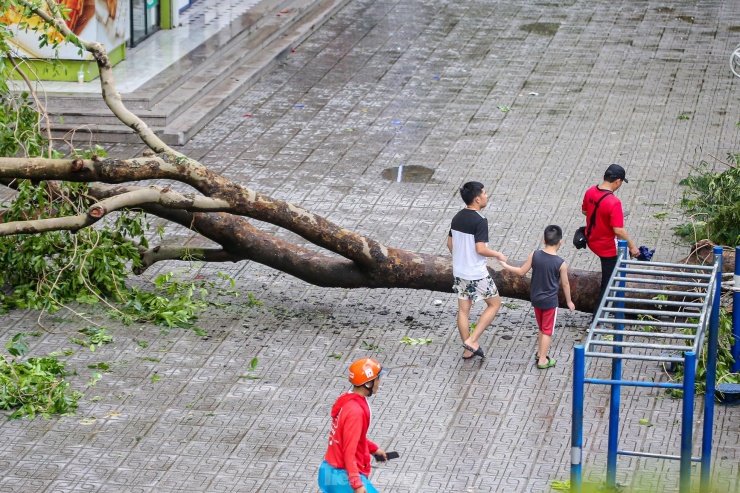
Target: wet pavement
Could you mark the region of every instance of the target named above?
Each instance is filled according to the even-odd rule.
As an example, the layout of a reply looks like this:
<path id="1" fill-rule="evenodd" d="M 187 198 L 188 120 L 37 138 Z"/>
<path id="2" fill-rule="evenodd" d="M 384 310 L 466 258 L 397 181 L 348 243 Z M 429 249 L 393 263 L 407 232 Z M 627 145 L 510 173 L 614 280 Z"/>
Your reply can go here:
<path id="1" fill-rule="evenodd" d="M 579 206 L 583 190 L 598 181 L 609 162 L 625 166 L 629 182 L 618 193 L 630 213 L 626 227 L 638 244 L 656 248 L 655 261 L 672 261 L 686 256 L 688 249 L 672 235 L 680 222 L 680 182 L 701 159 L 720 170 L 727 152 L 738 150 L 740 81 L 729 71 L 729 57 L 740 38 L 740 13 L 731 2 L 500 1 L 352 1 L 183 148 L 183 152 L 258 191 L 299 204 L 337 223 L 395 247 L 445 255 L 449 221 L 462 204 L 456 190 L 465 180 L 480 180 L 488 187 L 491 246 L 518 260 L 538 246 L 546 224 L 559 223 L 569 236 L 583 221 Z M 370 436 L 386 450 L 398 450 L 402 458 L 374 469 L 371 479 L 383 492 L 550 492 L 550 482 L 569 479 L 572 347 L 583 339 L 588 315 L 561 313 L 551 353 L 558 366 L 544 372 L 534 368 L 535 320 L 528 302 L 509 300 L 481 341 L 488 358 L 464 362 L 455 324 L 456 303 L 451 294 L 407 290 L 321 289 L 251 262 L 217 265 L 157 264 L 146 276 L 174 270 L 184 278 L 218 280 L 217 272 L 226 272 L 264 304 L 255 307 L 243 296 L 205 314 L 198 326 L 207 333 L 145 325 L 120 326 L 101 315 L 92 315 L 111 329 L 116 341 L 92 353 L 72 345 L 68 337 L 85 324 L 66 312 L 40 317 L 45 329 L 29 342 L 36 355 L 63 348 L 77 349 L 67 364 L 78 372 L 70 380 L 84 395 L 77 416 L 0 423 L 0 492 L 316 492 L 316 472 L 325 450 L 331 402 L 347 387 L 345 376 L 350 361 L 369 354 L 392 369 L 372 401 L 373 419 Z M 681 403 L 656 390 L 628 388 L 622 391 L 620 449 L 678 455 Z M 716 409 L 713 455 L 716 491 L 740 491 L 740 407 Z M 607 444 L 608 388 L 589 388 L 586 400 L 584 466 L 588 478 L 604 479 Z M 620 457 L 617 482 L 650 491 L 677 491 L 678 462 Z M 2 338 L 38 330 L 36 311 L 5 314 Z M 597 269 L 596 257 L 565 244 L 561 255 L 576 269 Z M 646 380 L 669 378 L 656 364 L 647 362 L 627 367 L 625 375 Z M 168 227 L 165 243 L 203 244 L 180 228 Z M 141 154 L 142 146 L 111 145 L 111 155 L 128 157 Z M 112 366 L 93 387 L 87 384 L 100 361 Z M 265 224 L 265 230 L 301 243 L 294 235 Z M 403 345 L 404 338 L 433 340 L 429 344 Z M 601 377 L 608 375 L 605 363 L 588 370 Z"/>

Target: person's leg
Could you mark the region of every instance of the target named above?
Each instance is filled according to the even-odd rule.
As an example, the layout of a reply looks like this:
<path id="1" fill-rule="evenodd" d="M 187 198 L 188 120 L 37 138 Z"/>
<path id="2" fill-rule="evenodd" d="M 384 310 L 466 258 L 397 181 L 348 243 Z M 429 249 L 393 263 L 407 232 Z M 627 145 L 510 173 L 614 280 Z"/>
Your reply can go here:
<path id="1" fill-rule="evenodd" d="M 535 309 L 540 333 L 540 342 L 538 348 L 538 368 L 545 368 L 554 366 L 554 360 L 548 355 L 557 315 L 557 307 L 550 309 Z"/>
<path id="2" fill-rule="evenodd" d="M 462 299 L 458 298 L 458 310 L 457 323 L 460 336 L 463 343 L 468 339 L 470 334 L 469 317 L 471 307 L 473 302 L 469 299 Z M 462 357 L 469 359 L 472 355 L 471 351 L 465 350 Z"/>
<path id="3" fill-rule="evenodd" d="M 616 265 L 619 257 L 615 256 L 613 257 L 599 257 L 601 262 L 601 283 L 599 295 L 596 305 L 594 308 L 594 316 L 606 292 L 610 278 Z"/>
<path id="4" fill-rule="evenodd" d="M 546 365 L 548 362 L 548 353 L 551 343 L 551 336 L 542 334 L 540 341 L 539 348 L 539 354 L 545 356 L 540 356 L 538 362 L 539 365 Z"/>
<path id="5" fill-rule="evenodd" d="M 480 346 L 478 341 L 485 329 L 491 324 L 495 317 L 501 306 L 501 297 L 497 295 L 494 297 L 484 299 L 486 306 L 479 319 L 475 329 L 464 342 L 467 345 L 477 350 Z"/>
<path id="6" fill-rule="evenodd" d="M 535 358 L 537 364 L 539 364 L 540 356 L 541 353 L 540 350 L 542 344 L 541 317 L 541 312 L 538 308 L 533 308 L 535 315 L 537 325 L 538 329 L 536 357 Z"/>

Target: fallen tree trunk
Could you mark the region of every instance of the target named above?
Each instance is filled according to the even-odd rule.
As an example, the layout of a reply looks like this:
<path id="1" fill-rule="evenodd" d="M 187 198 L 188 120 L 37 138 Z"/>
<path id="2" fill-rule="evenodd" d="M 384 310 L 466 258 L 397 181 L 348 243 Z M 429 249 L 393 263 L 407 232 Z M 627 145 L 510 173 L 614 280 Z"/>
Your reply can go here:
<path id="1" fill-rule="evenodd" d="M 386 253 L 385 260 L 366 270 L 348 258 L 326 255 L 291 243 L 264 232 L 250 224 L 246 218 L 226 213 L 195 213 L 151 203 L 142 206 L 147 212 L 193 230 L 218 244 L 222 248 L 198 249 L 175 246 L 158 246 L 141 252 L 143 266 L 135 273 L 140 274 L 159 260 L 197 258 L 214 262 L 236 262 L 244 260 L 254 261 L 289 274 L 306 282 L 321 287 L 354 288 L 388 288 L 421 289 L 451 293 L 453 281 L 451 260 L 449 256 L 422 254 L 381 246 Z M 601 272 L 568 269 L 572 298 L 577 310 L 587 312 L 594 311 L 600 286 Z M 529 301 L 530 278 L 516 275 L 505 270 L 495 261 L 490 261 L 489 270 L 503 297 Z M 711 263 L 714 244 L 706 240 L 695 245 L 689 256 L 675 263 L 706 265 Z M 111 186 L 95 184 L 90 193 L 99 200 L 137 192 L 142 187 L 128 186 Z M 727 252 L 724 257 L 725 271 L 734 269 L 734 252 Z M 567 307 L 561 292 L 560 307 Z M 645 309 L 655 309 L 654 305 L 644 305 Z M 511 261 L 511 265 L 521 265 L 521 262 Z"/>

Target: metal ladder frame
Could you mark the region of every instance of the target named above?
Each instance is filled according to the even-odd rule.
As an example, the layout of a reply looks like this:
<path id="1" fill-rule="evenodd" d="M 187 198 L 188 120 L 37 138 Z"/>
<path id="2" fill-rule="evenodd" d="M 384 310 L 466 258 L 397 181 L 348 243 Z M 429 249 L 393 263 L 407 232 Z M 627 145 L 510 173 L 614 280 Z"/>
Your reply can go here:
<path id="1" fill-rule="evenodd" d="M 687 493 L 691 490 L 691 462 L 701 462 L 700 493 L 709 492 L 714 409 L 714 396 L 722 269 L 722 247 L 714 247 L 713 265 L 709 266 L 647 262 L 627 259 L 627 241 L 619 240 L 619 259 L 589 330 L 585 344 L 574 346 L 574 368 L 571 449 L 571 492 L 582 492 L 583 425 L 584 389 L 586 383 L 610 386 L 609 426 L 606 487 L 616 491 L 617 455 L 675 460 L 680 460 L 679 492 Z M 622 386 L 669 388 L 682 390 L 681 452 L 679 456 L 618 450 L 620 393 Z M 684 380 L 682 384 L 663 382 L 624 380 L 622 376 L 622 365 L 625 360 L 642 360 L 684 364 Z M 708 343 L 705 396 L 701 456 L 692 457 L 695 380 L 699 354 L 703 347 L 705 336 Z M 612 366 L 610 379 L 586 378 L 587 358 L 610 358 Z M 683 321 L 626 319 L 625 315 L 671 316 Z M 648 310 L 624 307 L 634 303 L 670 307 L 676 310 Z M 625 330 L 625 326 L 651 326 L 674 331 L 653 332 L 634 330 Z M 636 286 L 646 283 L 686 288 L 679 291 Z M 688 297 L 700 301 L 671 300 L 670 297 Z M 683 341 L 685 345 L 664 343 L 671 340 Z M 655 299 L 655 295 L 665 295 L 669 300 Z M 626 341 L 634 336 L 642 339 L 637 342 Z M 684 333 L 681 329 L 696 330 L 693 334 Z M 682 357 L 665 351 L 683 352 Z M 602 348 L 610 348 L 612 352 L 598 351 Z M 666 270 L 654 270 L 655 266 Z M 646 339 L 655 342 L 641 342 Z M 678 309 L 693 310 L 687 312 Z"/>

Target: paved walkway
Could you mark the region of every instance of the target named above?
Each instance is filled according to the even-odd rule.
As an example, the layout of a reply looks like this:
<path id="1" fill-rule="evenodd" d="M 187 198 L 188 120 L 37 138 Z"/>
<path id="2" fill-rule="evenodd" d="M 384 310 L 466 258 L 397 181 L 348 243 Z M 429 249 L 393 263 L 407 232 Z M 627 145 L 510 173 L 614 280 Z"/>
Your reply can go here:
<path id="1" fill-rule="evenodd" d="M 608 163 L 624 164 L 630 181 L 619 193 L 630 213 L 627 227 L 639 243 L 657 248 L 655 260 L 676 260 L 687 253 L 671 234 L 679 221 L 680 180 L 701 160 L 738 150 L 738 82 L 727 64 L 740 32 L 740 13 L 730 1 L 643 2 L 518 0 L 514 1 L 354 0 L 182 149 L 186 153 L 255 189 L 296 203 L 395 247 L 442 254 L 450 218 L 461 206 L 455 189 L 468 178 L 483 181 L 490 191 L 491 245 L 517 260 L 539 244 L 543 226 L 555 221 L 570 233 L 583 220 L 577 207 L 584 189 L 597 181 Z M 561 314 L 552 352 L 559 364 L 544 373 L 533 368 L 534 318 L 528 303 L 509 299 L 482 343 L 489 358 L 463 363 L 455 326 L 456 303 L 451 295 L 423 291 L 319 289 L 259 265 L 246 263 L 194 267 L 162 263 L 146 275 L 171 270 L 215 280 L 218 270 L 232 275 L 265 305 L 251 308 L 243 297 L 202 317 L 206 338 L 190 330 L 163 331 L 153 326 L 120 327 L 101 317 L 114 333 L 115 345 L 93 352 L 78 350 L 68 361 L 78 374 L 71 381 L 85 393 L 77 417 L 0 423 L 0 492 L 315 492 L 315 474 L 325 448 L 331 401 L 346 388 L 345 369 L 353 359 L 370 354 L 392 369 L 373 401 L 372 437 L 387 450 L 398 450 L 402 458 L 375 469 L 372 478 L 381 491 L 399 493 L 550 492 L 550 481 L 568 479 L 570 459 L 570 398 L 572 346 L 584 338 L 585 314 Z M 623 390 L 621 446 L 656 453 L 678 454 L 680 404 L 655 390 Z M 717 407 L 714 452 L 717 491 L 740 491 L 740 408 Z M 585 456 L 587 476 L 604 478 L 608 390 L 590 387 L 586 403 Z M 618 482 L 653 491 L 677 491 L 678 463 L 620 457 Z M 67 339 L 82 323 L 64 314 L 41 318 L 48 330 L 30 342 L 37 354 L 73 346 Z M 37 313 L 16 312 L 3 316 L 2 340 L 20 331 L 36 331 Z M 566 246 L 562 253 L 574 268 L 596 268 L 593 256 Z M 665 378 L 655 364 L 628 367 L 627 373 L 647 380 Z M 87 387 L 96 363 L 114 366 L 95 386 Z M 141 146 L 118 145 L 109 152 L 126 157 L 141 153 Z M 182 242 L 188 234 L 176 228 L 166 230 L 166 242 Z M 433 339 L 432 344 L 409 346 L 401 343 L 404 337 Z M 402 165 L 406 171 L 400 183 L 392 168 Z M 591 370 L 603 377 L 607 369 L 599 364 Z M 259 358 L 255 372 L 247 371 L 253 358 Z"/>

